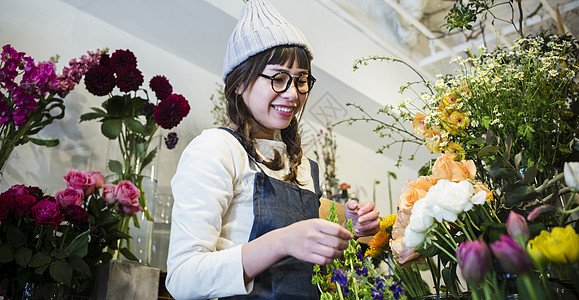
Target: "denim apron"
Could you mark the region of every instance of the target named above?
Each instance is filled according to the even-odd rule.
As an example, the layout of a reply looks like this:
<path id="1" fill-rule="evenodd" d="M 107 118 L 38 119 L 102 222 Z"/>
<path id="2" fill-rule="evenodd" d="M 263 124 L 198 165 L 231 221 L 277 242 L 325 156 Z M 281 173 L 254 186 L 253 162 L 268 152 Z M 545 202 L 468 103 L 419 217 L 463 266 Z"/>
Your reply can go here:
<path id="1" fill-rule="evenodd" d="M 319 200 L 322 194 L 319 185 L 318 164 L 310 160 L 312 178 L 314 183 L 315 193 L 292 184 L 267 176 L 254 158 L 248 155 L 249 159 L 260 169 L 255 176 L 253 203 L 254 220 L 249 239 L 250 241 L 272 230 L 285 227 L 299 221 L 319 217 Z M 279 261 L 255 277 L 253 291 L 248 295 L 229 297 L 220 299 L 320 299 L 316 286 L 311 283 L 313 272 L 313 264 L 288 256 Z M 239 139 L 230 128 L 220 127 L 229 132 Z"/>

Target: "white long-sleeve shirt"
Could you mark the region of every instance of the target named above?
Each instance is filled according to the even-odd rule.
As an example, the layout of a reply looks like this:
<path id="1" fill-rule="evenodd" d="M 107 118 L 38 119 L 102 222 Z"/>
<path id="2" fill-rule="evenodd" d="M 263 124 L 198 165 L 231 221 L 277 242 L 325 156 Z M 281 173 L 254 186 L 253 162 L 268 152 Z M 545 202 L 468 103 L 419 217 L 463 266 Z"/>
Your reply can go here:
<path id="1" fill-rule="evenodd" d="M 177 170 L 171 182 L 174 201 L 167 269 L 166 287 L 175 299 L 204 299 L 251 293 L 254 282 L 244 283 L 241 253 L 241 246 L 248 242 L 253 222 L 253 195 L 255 174 L 260 171 L 249 158 L 245 150 L 233 135 L 223 129 L 210 129 L 204 131 L 188 145 L 181 156 Z M 267 175 L 281 180 L 290 171 L 284 142 L 258 139 L 256 147 L 257 152 L 268 160 L 273 157 L 273 149 L 277 149 L 286 163 L 283 170 L 273 171 L 260 164 Z M 304 185 L 300 187 L 314 191 L 309 160 L 304 158 L 298 170 L 298 178 Z"/>

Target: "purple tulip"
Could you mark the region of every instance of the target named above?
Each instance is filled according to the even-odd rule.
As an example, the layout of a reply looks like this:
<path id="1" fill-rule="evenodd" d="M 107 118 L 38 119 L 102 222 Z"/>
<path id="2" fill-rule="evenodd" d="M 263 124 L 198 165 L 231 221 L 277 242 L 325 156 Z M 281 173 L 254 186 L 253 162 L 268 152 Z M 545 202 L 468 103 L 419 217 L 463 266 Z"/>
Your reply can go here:
<path id="1" fill-rule="evenodd" d="M 527 220 L 529 221 L 533 221 L 537 218 L 542 214 L 544 213 L 557 211 L 557 207 L 554 205 L 549 204 L 545 204 L 537 207 L 531 211 L 531 213 L 527 216 Z"/>
<path id="2" fill-rule="evenodd" d="M 515 274 L 521 274 L 527 272 L 531 267 L 531 262 L 525 250 L 517 243 L 512 239 L 505 235 L 501 235 L 500 240 L 494 242 L 489 245 L 494 255 L 499 261 L 501 265 L 507 272 Z"/>
<path id="3" fill-rule="evenodd" d="M 484 281 L 484 278 L 492 263 L 490 250 L 484 241 L 480 240 L 474 241 L 466 241 L 460 244 L 457 251 L 457 257 L 460 268 L 464 277 L 476 283 L 480 283 Z"/>
<path id="4" fill-rule="evenodd" d="M 511 211 L 507 218 L 506 225 L 509 236 L 519 243 L 523 247 L 529 239 L 529 229 L 525 218 L 522 216 L 512 211 Z"/>

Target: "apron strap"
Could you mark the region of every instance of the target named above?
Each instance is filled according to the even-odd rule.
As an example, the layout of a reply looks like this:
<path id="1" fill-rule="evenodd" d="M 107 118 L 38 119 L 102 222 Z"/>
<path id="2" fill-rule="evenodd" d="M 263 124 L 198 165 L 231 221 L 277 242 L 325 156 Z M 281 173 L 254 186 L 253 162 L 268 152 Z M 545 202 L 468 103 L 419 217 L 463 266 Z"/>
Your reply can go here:
<path id="1" fill-rule="evenodd" d="M 220 129 L 224 130 L 228 132 L 235 137 L 242 146 L 243 148 L 243 145 L 241 141 L 241 139 L 231 128 L 225 127 L 218 127 L 218 129 Z M 260 171 L 265 174 L 265 173 L 261 167 L 257 162 L 257 160 L 247 153 L 247 155 L 251 161 L 255 164 Z"/>

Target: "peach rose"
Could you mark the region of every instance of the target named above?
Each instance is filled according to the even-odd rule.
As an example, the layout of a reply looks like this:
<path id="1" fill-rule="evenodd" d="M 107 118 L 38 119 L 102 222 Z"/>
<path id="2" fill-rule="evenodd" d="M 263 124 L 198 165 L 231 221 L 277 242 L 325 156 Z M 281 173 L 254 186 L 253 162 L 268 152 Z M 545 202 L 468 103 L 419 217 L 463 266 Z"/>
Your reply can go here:
<path id="1" fill-rule="evenodd" d="M 487 201 L 493 199 L 493 195 L 491 191 L 488 188 L 486 184 L 474 184 L 473 186 L 475 190 L 475 194 L 481 191 L 484 191 L 486 194 L 486 199 Z"/>
<path id="2" fill-rule="evenodd" d="M 427 129 L 427 125 L 425 122 L 426 115 L 425 115 L 421 113 L 416 113 L 412 123 L 413 123 L 413 128 L 416 133 L 422 136 L 424 136 L 424 134 Z"/>
<path id="3" fill-rule="evenodd" d="M 465 180 L 468 178 L 473 179 L 475 174 L 476 170 L 472 161 L 465 161 L 464 163 L 455 161 L 454 158 L 456 156 L 448 152 L 438 157 L 432 169 L 432 176 L 438 179 L 446 179 L 450 181 L 457 182 Z"/>
<path id="4" fill-rule="evenodd" d="M 423 197 L 428 191 L 428 189 L 436 183 L 432 178 L 425 176 L 421 176 L 415 181 L 407 180 L 403 188 L 402 193 L 399 199 L 398 206 L 400 210 L 406 211 L 410 212 L 415 202 Z"/>

